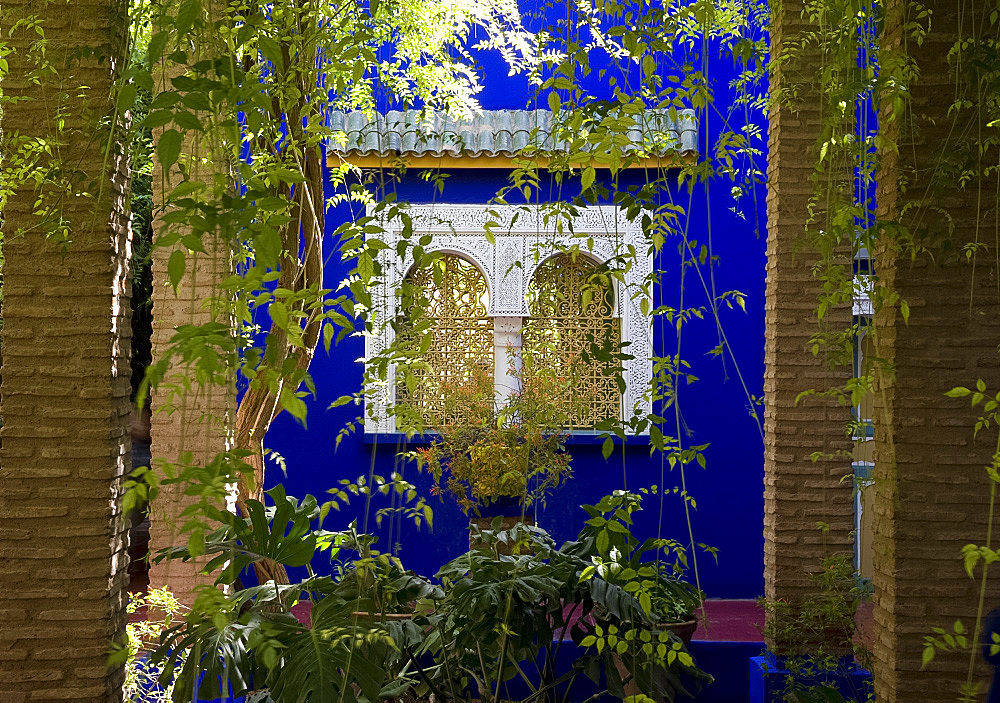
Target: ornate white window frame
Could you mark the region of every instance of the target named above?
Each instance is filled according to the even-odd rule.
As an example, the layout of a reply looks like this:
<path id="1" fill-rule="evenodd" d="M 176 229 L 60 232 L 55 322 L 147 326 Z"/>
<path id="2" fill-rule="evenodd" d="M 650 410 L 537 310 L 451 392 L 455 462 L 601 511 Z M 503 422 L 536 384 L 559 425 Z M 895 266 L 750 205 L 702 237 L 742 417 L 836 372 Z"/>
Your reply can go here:
<path id="1" fill-rule="evenodd" d="M 431 240 L 424 251 L 460 254 L 483 272 L 490 292 L 489 317 L 493 317 L 497 351 L 503 352 L 520 337 L 521 321 L 529 316 L 527 301 L 528 286 L 538 266 L 549 257 L 574 246 L 602 264 L 627 251 L 635 258 L 624 274 L 624 290 L 618 281 L 615 286 L 615 314 L 621 321 L 621 339 L 631 359 L 624 362 L 625 391 L 622 398 L 622 412 L 628 417 L 638 405 L 641 413 L 651 410 L 646 392 L 652 377 L 652 319 L 642 312 L 641 301 L 647 297 L 653 260 L 639 222 L 628 219 L 620 208 L 613 206 L 579 207 L 569 226 L 566 217 L 557 217 L 549 206 L 506 206 L 479 204 L 423 204 L 407 206 L 406 211 L 412 222 L 412 242 L 429 233 Z M 401 260 L 396 251 L 404 224 L 397 218 L 380 222 L 379 238 L 390 246 L 377 254 L 386 276 L 372 296 L 376 315 L 374 330 L 365 337 L 365 360 L 375 358 L 391 345 L 394 334 L 391 325 L 385 323 L 398 315 L 395 293 L 413 263 L 409 250 Z M 395 433 L 395 420 L 385 412 L 394 395 L 394 373 L 391 368 L 384 388 L 366 390 L 365 433 Z M 505 363 L 498 363 L 497 388 L 503 387 Z M 490 223 L 493 244 L 486 237 L 486 224 Z"/>

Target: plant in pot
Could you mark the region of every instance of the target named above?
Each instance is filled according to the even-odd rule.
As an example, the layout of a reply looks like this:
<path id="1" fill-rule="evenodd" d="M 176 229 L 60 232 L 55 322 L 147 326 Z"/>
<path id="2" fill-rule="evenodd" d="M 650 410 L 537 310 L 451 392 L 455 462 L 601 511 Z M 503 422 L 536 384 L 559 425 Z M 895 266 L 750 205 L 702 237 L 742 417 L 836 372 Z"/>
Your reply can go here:
<path id="1" fill-rule="evenodd" d="M 643 493 L 617 491 L 603 498 L 598 504 L 581 506 L 590 516 L 570 549 L 591 562 L 585 574 L 593 574 L 633 595 L 647 616 L 660 628 L 672 630 L 688 644 L 696 626 L 695 612 L 702 604 L 705 594 L 684 578 L 688 565 L 687 548 L 675 540 L 668 538 L 652 538 L 640 540 L 632 533 L 633 515 L 642 508 Z"/>
<path id="2" fill-rule="evenodd" d="M 333 543 L 333 558 L 338 559 L 335 578 L 337 585 L 336 594 L 348 602 L 355 604 L 354 616 L 383 622 L 407 620 L 411 618 L 415 608 L 443 597 L 442 589 L 411 570 L 406 570 L 398 557 L 380 552 L 372 547 L 378 541 L 375 535 L 358 533 L 356 523 L 352 522 L 347 531 L 339 533 L 328 533 Z M 355 558 L 343 559 L 350 552 L 357 554 Z"/>
<path id="3" fill-rule="evenodd" d="M 675 570 L 677 563 L 669 565 L 661 561 L 657 573 L 649 585 L 651 601 L 651 613 L 656 620 L 658 627 L 674 632 L 688 645 L 697 626 L 696 611 L 703 605 L 705 595 L 696 586 L 683 578 L 683 572 Z"/>
<path id="4" fill-rule="evenodd" d="M 664 538 L 639 539 L 632 533 L 633 515 L 641 509 L 642 494 L 617 490 L 594 505 L 581 506 L 590 515 L 575 541 L 565 544 L 560 551 L 580 564 L 579 588 L 594 605 L 592 618 L 579 620 L 573 631 L 573 639 L 582 645 L 596 648 L 598 653 L 611 651 L 613 668 L 605 667 L 610 679 L 615 679 L 611 691 L 624 696 L 645 695 L 658 700 L 671 700 L 679 694 L 689 695 L 688 686 L 712 681 L 711 677 L 696 666 L 686 647 L 697 625 L 694 615 L 705 595 L 683 578 L 687 563 L 687 549 L 675 540 Z"/>
<path id="5" fill-rule="evenodd" d="M 760 600 L 766 616 L 763 634 L 769 650 L 759 660 L 765 687 L 773 681 L 773 688 L 785 699 L 794 701 L 835 700 L 866 701 L 871 691 L 870 677 L 867 672 L 870 654 L 863 644 L 855 642 L 856 616 L 859 608 L 871 591 L 870 583 L 856 575 L 852 555 L 845 553 L 824 557 L 821 570 L 808 575 L 814 590 L 799 602 Z"/>
<path id="6" fill-rule="evenodd" d="M 473 699 L 485 703 L 596 700 L 606 693 L 623 699 L 631 682 L 642 681 L 642 691 L 666 701 L 685 694 L 688 681 L 712 679 L 698 669 L 678 638 L 667 631 L 655 631 L 634 597 L 595 573 L 584 574 L 589 563 L 570 550 L 558 549 L 549 535 L 539 527 L 518 522 L 508 529 L 472 530 L 478 533 L 469 550 L 442 567 L 437 574 L 445 594 L 432 611 L 416 612 L 414 622 L 422 630 L 419 637 L 397 641 L 397 646 L 416 664 L 413 694 L 422 701 L 432 694 L 439 701 Z M 622 627 L 620 641 L 616 638 L 617 624 L 603 641 L 586 639 L 595 628 L 580 624 L 598 607 Z M 626 641 L 633 642 L 637 657 L 627 657 L 623 669 L 614 667 Z M 572 663 L 560 656 L 571 632 L 578 653 Z M 590 690 L 583 691 L 583 679 L 590 679 Z"/>
<path id="7" fill-rule="evenodd" d="M 480 527 L 487 527 L 495 516 L 507 518 L 506 526 L 526 518 L 526 511 L 536 503 L 544 503 L 546 496 L 571 475 L 571 456 L 566 449 L 568 417 L 565 407 L 551 400 L 562 393 L 567 383 L 553 372 L 540 371 L 527 374 L 516 370 L 511 373 L 518 381 L 519 388 L 504 399 L 498 399 L 494 392 L 492 376 L 487 377 L 485 370 L 477 369 L 466 382 L 454 384 L 443 390 L 446 422 L 436 429 L 437 435 L 428 446 L 404 454 L 415 460 L 419 469 L 429 472 L 436 482 L 433 493 L 451 496 L 465 513 L 480 520 Z"/>
<path id="8" fill-rule="evenodd" d="M 481 530 L 473 526 L 476 536 L 468 551 L 444 565 L 436 574 L 444 591 L 444 598 L 434 604 L 434 610 L 415 614 L 415 623 L 425 629 L 420 641 L 399 643 L 411 647 L 414 660 L 430 662 L 422 668 L 419 683 L 414 692 L 421 700 L 432 694 L 439 701 L 473 699 L 484 703 L 525 698 L 514 692 L 518 687 L 528 692 L 528 699 L 533 700 L 544 694 L 536 666 L 540 653 L 551 645 L 558 622 L 551 616 L 561 609 L 563 585 L 573 577 L 572 569 L 548 559 L 556 548 L 551 539 L 541 528 L 519 522 L 507 529 Z"/>

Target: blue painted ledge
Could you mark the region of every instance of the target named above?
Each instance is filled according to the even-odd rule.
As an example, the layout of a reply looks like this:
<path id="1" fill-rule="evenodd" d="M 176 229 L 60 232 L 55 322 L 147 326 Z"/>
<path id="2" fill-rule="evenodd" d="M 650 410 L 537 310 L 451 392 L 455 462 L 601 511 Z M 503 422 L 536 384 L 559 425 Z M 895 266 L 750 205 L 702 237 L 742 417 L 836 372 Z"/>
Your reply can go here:
<path id="1" fill-rule="evenodd" d="M 799 674 L 795 678 L 798 685 L 804 686 L 823 685 L 835 688 L 845 700 L 855 703 L 863 703 L 868 700 L 873 686 L 871 673 L 855 664 L 852 657 L 845 657 L 834 670 L 817 672 L 812 675 Z M 786 668 L 782 659 L 768 653 L 764 655 L 749 658 L 749 703 L 783 703 L 792 672 Z"/>

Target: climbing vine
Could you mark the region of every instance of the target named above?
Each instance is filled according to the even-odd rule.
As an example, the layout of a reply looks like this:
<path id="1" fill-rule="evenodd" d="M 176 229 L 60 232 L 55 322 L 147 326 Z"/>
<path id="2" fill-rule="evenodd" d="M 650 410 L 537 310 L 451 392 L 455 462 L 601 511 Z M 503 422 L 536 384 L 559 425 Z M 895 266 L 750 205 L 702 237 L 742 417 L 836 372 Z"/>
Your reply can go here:
<path id="1" fill-rule="evenodd" d="M 806 2 L 802 14 L 809 27 L 775 61 L 789 78 L 786 93 L 772 97 L 792 106 L 800 98 L 819 101 L 823 109 L 814 175 L 813 217 L 804 236 L 821 257 L 815 272 L 825 285 L 816 310 L 819 318 L 835 306 L 870 300 L 869 319 L 857 319 L 848 329 L 833 329 L 815 335 L 815 350 L 827 353 L 835 364 L 847 361 L 853 340 L 864 334 L 872 350 L 858 376 L 840 389 L 820 389 L 857 408 L 865 398 L 874 396 L 876 434 L 887 450 L 875 460 L 894 464 L 877 468 L 876 490 L 887 490 L 897 478 L 889 426 L 898 420 L 886 415 L 895 379 L 892 325 L 910 323 L 912 302 L 897 291 L 894 266 L 907 259 L 963 269 L 968 284 L 970 316 L 975 304 L 996 305 L 999 290 L 978 300 L 977 281 L 996 274 L 1000 239 L 989 233 L 999 216 L 997 180 L 997 14 L 982 5 L 957 8 L 957 37 L 935 26 L 936 17 L 930 4 L 911 2 L 872 3 L 835 0 Z M 962 701 L 979 700 L 983 690 L 975 668 L 980 651 L 989 565 L 993 560 L 994 502 L 991 497 L 985 545 L 967 545 L 961 554 L 969 577 L 978 579 L 975 622 L 938 627 L 925 639 L 924 665 L 928 667 L 938 651 L 962 651 L 968 658 L 968 674 L 957 694 Z M 925 41 L 943 41 L 955 41 L 947 55 L 951 94 L 940 95 L 942 111 L 912 100 L 914 87 L 924 78 L 916 58 Z M 982 380 L 970 379 L 969 386 L 948 391 L 949 397 L 971 396 L 974 407 L 982 410 L 975 429 L 978 436 L 995 425 L 995 399 L 989 398 Z M 922 144 L 926 159 L 917 159 L 915 151 L 937 119 L 952 129 L 942 144 Z M 967 239 L 955 224 L 967 214 L 958 212 L 956 203 L 974 203 L 974 229 Z M 992 496 L 996 491 L 996 454 L 986 467 Z M 864 418 L 857 417 L 849 430 L 855 437 L 865 438 Z"/>

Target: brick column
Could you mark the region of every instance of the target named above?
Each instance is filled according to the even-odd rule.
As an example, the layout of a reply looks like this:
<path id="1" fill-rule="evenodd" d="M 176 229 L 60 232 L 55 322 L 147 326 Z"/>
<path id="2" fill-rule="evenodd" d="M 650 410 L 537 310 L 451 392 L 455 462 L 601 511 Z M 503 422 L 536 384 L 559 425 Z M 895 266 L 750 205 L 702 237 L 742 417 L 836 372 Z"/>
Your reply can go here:
<path id="1" fill-rule="evenodd" d="M 194 371 L 183 365 L 174 365 L 165 377 L 166 384 L 187 385 L 189 389 L 181 395 L 169 395 L 164 388 L 152 393 L 151 448 L 154 469 L 160 461 L 177 462 L 183 453 L 190 452 L 192 462 L 203 466 L 227 447 L 227 438 L 235 409 L 235 387 L 222 388 L 216 385 L 198 386 Z M 168 282 L 167 265 L 174 247 L 155 247 L 152 256 L 153 294 L 153 321 L 152 354 L 154 360 L 161 358 L 169 346 L 176 327 L 183 325 L 198 325 L 213 321 L 228 312 L 210 303 L 220 294 L 219 283 L 233 272 L 230 252 L 226 245 L 205 241 L 209 254 L 188 252 L 186 271 L 176 294 Z M 179 513 L 193 501 L 184 496 L 178 486 L 165 487 L 151 506 L 150 525 L 150 552 L 187 542 L 187 535 L 180 532 L 183 522 Z M 171 560 L 152 565 L 150 572 L 150 587 L 167 586 L 180 601 L 190 604 L 194 599 L 196 585 L 213 583 L 213 578 L 199 573 L 201 561 Z M 152 182 L 154 207 L 163 204 L 164 194 L 180 181 L 175 168 L 172 183 L 167 183 L 159 166 Z M 188 142 L 182 157 L 195 178 L 210 178 L 205 165 L 191 155 L 198 146 Z M 157 237 L 167 230 L 159 217 L 154 222 L 154 232 Z"/>
<path id="2" fill-rule="evenodd" d="M 56 152 L 61 165 L 43 158 L 30 172 L 37 175 L 54 164 L 74 182 L 71 193 L 53 191 L 25 180 L 9 198 L 4 213 L 2 420 L 0 459 L 0 699 L 6 703 L 26 701 L 120 701 L 123 670 L 108 668 L 108 650 L 123 635 L 127 578 L 126 525 L 118 505 L 124 476 L 129 468 L 130 239 L 127 160 L 102 124 L 112 112 L 111 87 L 124 52 L 125 4 L 108 0 L 41 3 L 13 0 L 4 9 L 19 17 L 37 16 L 45 33 L 47 58 L 56 72 L 42 74 L 40 86 L 24 79 L 33 66 L 27 55 L 28 44 L 38 38 L 31 26 L 15 34 L 11 41 L 19 51 L 9 57 L 10 71 L 2 85 L 7 98 L 30 98 L 4 105 L 3 120 L 4 151 L 11 152 L 24 137 L 62 141 Z M 37 197 L 55 207 L 69 238 L 64 253 L 57 237 L 47 238 L 48 225 L 33 214 Z M 53 111 L 60 103 L 67 109 L 65 132 L 57 133 Z M 79 58 L 95 48 L 104 59 Z M 102 147 L 110 142 L 115 145 L 106 159 Z"/>
<path id="3" fill-rule="evenodd" d="M 934 15 L 930 33 L 921 45 L 907 41 L 907 50 L 919 67 L 919 78 L 912 86 L 912 111 L 900 140 L 898 154 L 885 154 L 879 179 L 879 219 L 901 218 L 901 223 L 922 237 L 932 251 L 911 260 L 910 253 L 883 241 L 876 254 L 876 274 L 910 303 L 911 316 L 905 325 L 895 310 L 876 311 L 877 353 L 893 366 L 893 375 L 882 375 L 876 395 L 875 481 L 875 682 L 879 703 L 955 701 L 969 663 L 966 656 L 939 656 L 926 672 L 920 671 L 923 638 L 935 625 L 949 629 L 959 617 L 971 628 L 977 605 L 977 584 L 965 575 L 960 554 L 965 543 L 985 544 L 989 484 L 985 471 L 996 443 L 995 427 L 973 440 L 975 415 L 966 399 L 947 399 L 943 393 L 957 385 L 971 386 L 982 377 L 993 394 L 1000 386 L 1000 295 L 996 286 L 995 183 L 987 186 L 990 213 L 982 215 L 979 241 L 989 242 L 988 263 L 981 258 L 973 271 L 956 249 L 976 239 L 978 186 L 958 191 L 946 165 L 978 132 L 970 113 L 948 114 L 949 107 L 963 89 L 974 98 L 976 88 L 957 85 L 946 55 L 957 39 L 990 26 L 984 15 L 994 4 L 979 0 L 962 3 L 940 0 L 926 3 Z M 883 48 L 899 49 L 903 1 L 888 2 Z M 985 609 L 1000 607 L 1000 575 L 993 577 Z M 928 200 L 900 215 L 908 199 L 924 198 Z M 883 129 L 897 137 L 898 126 L 883 118 Z M 905 195 L 898 189 L 901 172 L 907 180 Z M 949 233 L 945 212 L 955 228 Z"/>
<path id="4" fill-rule="evenodd" d="M 830 400 L 810 396 L 796 403 L 799 393 L 811 389 L 822 390 L 843 385 L 852 373 L 848 366 L 832 367 L 823 354 L 813 355 L 809 348 L 810 338 L 821 330 L 814 313 L 822 286 L 809 269 L 819 258 L 806 242 L 808 204 L 813 192 L 812 178 L 819 132 L 821 96 L 810 89 L 812 66 L 808 54 L 793 65 L 782 65 L 771 72 L 771 92 L 776 95 L 789 81 L 799 84 L 801 101 L 796 111 L 778 103 L 769 115 L 769 140 L 767 209 L 768 227 L 765 316 L 765 448 L 764 479 L 765 595 L 770 599 L 796 600 L 809 590 L 808 571 L 819 570 L 823 555 L 851 550 L 853 522 L 852 483 L 841 479 L 851 473 L 850 442 L 845 433 L 851 410 Z M 800 34 L 807 27 L 800 16 L 802 2 L 775 2 L 771 39 L 771 56 L 780 56 L 782 41 Z M 828 311 L 822 325 L 832 330 L 848 328 L 852 311 L 845 305 Z M 810 457 L 817 451 L 828 457 L 815 462 Z M 823 534 L 816 523 L 826 522 L 830 529 Z"/>

